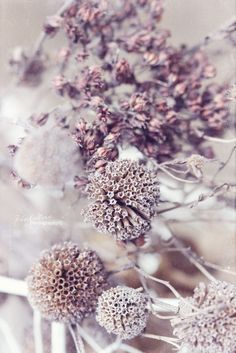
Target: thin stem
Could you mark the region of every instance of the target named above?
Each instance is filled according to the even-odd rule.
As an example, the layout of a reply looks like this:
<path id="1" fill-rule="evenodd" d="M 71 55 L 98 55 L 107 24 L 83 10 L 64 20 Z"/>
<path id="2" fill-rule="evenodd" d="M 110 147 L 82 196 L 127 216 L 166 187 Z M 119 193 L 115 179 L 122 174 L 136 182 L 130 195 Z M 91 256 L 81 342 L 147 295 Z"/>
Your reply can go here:
<path id="1" fill-rule="evenodd" d="M 193 47 L 189 49 L 189 52 L 193 52 L 199 49 L 200 48 L 208 45 L 214 41 L 218 39 L 222 39 L 232 32 L 231 28 L 234 24 L 236 20 L 236 18 L 235 16 L 232 18 L 223 25 L 218 29 L 214 32 L 205 37 L 203 41 Z"/>
<path id="2" fill-rule="evenodd" d="M 162 284 L 168 288 L 169 288 L 172 293 L 179 299 L 183 299 L 179 292 L 167 281 L 159 279 L 148 274 L 139 268 L 140 267 L 135 266 L 134 269 L 139 273 L 145 277 L 150 279 L 160 284 Z"/>
<path id="3" fill-rule="evenodd" d="M 61 323 L 55 322 L 53 322 L 51 328 L 51 353 L 66 353 L 66 338 L 65 325 Z"/>
<path id="4" fill-rule="evenodd" d="M 37 41 L 36 42 L 36 46 L 35 44 L 34 50 L 31 56 L 31 60 L 41 52 L 45 41 L 48 37 L 48 34 L 44 31 L 42 31 L 39 36 Z M 55 15 L 57 16 L 61 16 L 67 9 L 67 8 L 75 2 L 75 0 L 68 0 L 63 3 L 63 4 L 57 11 Z"/>
<path id="5" fill-rule="evenodd" d="M 74 341 L 75 346 L 77 353 L 85 353 L 85 350 L 83 342 L 81 338 L 81 337 L 78 332 L 75 333 L 74 327 L 71 325 L 69 325 L 69 330 Z"/>
<path id="6" fill-rule="evenodd" d="M 204 275 L 211 281 L 215 282 L 217 281 L 216 278 L 209 273 L 204 266 L 201 265 L 197 258 L 197 255 L 192 252 L 191 249 L 187 249 L 187 250 L 184 249 L 184 245 L 182 243 L 179 239 L 173 237 L 173 243 L 179 250 L 194 266 L 199 269 L 200 272 Z"/>
<path id="7" fill-rule="evenodd" d="M 183 179 L 176 176 L 171 173 L 165 168 L 159 165 L 157 167 L 165 173 L 174 179 L 180 182 L 192 184 L 196 184 L 199 183 L 199 180 L 195 181 L 191 180 Z"/>
<path id="8" fill-rule="evenodd" d="M 138 349 L 123 343 L 120 345 L 120 349 L 124 350 L 125 352 L 132 353 L 145 353 L 143 352 Z"/>
<path id="9" fill-rule="evenodd" d="M 228 139 L 223 139 L 209 136 L 205 135 L 204 134 L 203 139 L 204 139 L 211 142 L 224 143 L 222 144 L 234 143 L 236 142 L 236 138 Z"/>
<path id="10" fill-rule="evenodd" d="M 223 268 L 217 265 L 210 262 L 206 261 L 203 259 L 199 259 L 203 264 L 205 266 L 209 268 L 211 268 L 221 272 L 228 273 L 228 274 L 236 276 L 236 272 L 226 268 Z"/>
<path id="11" fill-rule="evenodd" d="M 87 344 L 95 351 L 93 352 L 99 353 L 103 353 L 103 350 L 96 342 L 81 326 L 77 324 L 77 326 L 76 324 L 78 334 L 82 337 Z"/>
<path id="12" fill-rule="evenodd" d="M 226 166 L 230 161 L 233 155 L 236 150 L 236 145 L 234 145 L 228 157 L 225 162 L 222 162 L 219 168 L 214 175 L 212 179 L 212 183 L 215 180 L 218 175 Z"/>
<path id="13" fill-rule="evenodd" d="M 168 281 L 162 280 L 158 278 L 152 276 L 148 274 L 136 266 L 135 265 L 134 269 L 143 275 L 143 276 L 163 285 L 170 289 L 170 291 L 174 294 L 176 298 L 183 301 L 194 310 L 198 309 L 193 305 L 184 299 L 181 295 Z M 176 304 L 174 304 L 175 306 L 171 308 L 171 304 L 168 304 L 168 302 L 166 302 L 168 306 L 168 310 L 164 299 L 159 301 L 156 297 L 156 304 L 158 301 L 159 306 L 161 307 L 161 306 L 165 308 L 165 311 L 174 311 L 175 313 L 178 311 L 176 307 Z M 164 305 L 162 305 L 162 300 L 163 302 Z"/>
<path id="14" fill-rule="evenodd" d="M 180 340 L 170 337 L 162 336 L 151 334 L 142 334 L 141 336 L 148 338 L 154 339 L 166 342 L 170 344 L 179 349 L 180 349 L 180 346 L 176 343 Z"/>
<path id="15" fill-rule="evenodd" d="M 118 336 L 117 339 L 114 341 L 116 342 L 114 342 L 105 349 L 104 348 L 103 353 L 112 353 L 116 351 L 116 350 L 120 348 L 122 341 Z"/>
<path id="16" fill-rule="evenodd" d="M 0 318 L 0 330 L 2 333 L 9 347 L 11 352 L 14 353 L 23 353 L 21 350 L 21 349 L 12 332 L 10 328 L 6 322 Z"/>
<path id="17" fill-rule="evenodd" d="M 43 345 L 43 340 L 41 323 L 41 316 L 39 312 L 39 311 L 34 310 L 33 317 L 33 327 L 34 337 L 35 349 L 35 353 L 42 353 L 44 352 Z"/>

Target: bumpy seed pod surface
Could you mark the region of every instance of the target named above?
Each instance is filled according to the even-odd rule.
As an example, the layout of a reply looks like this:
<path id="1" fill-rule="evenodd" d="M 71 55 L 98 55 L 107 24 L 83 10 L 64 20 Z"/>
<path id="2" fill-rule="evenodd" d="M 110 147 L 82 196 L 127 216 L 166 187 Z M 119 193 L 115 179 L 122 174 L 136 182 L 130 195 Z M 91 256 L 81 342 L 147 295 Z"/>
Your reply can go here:
<path id="1" fill-rule="evenodd" d="M 180 304 L 180 309 L 179 316 L 172 320 L 172 325 L 174 329 L 174 334 L 182 340 L 184 346 L 189 346 L 192 353 L 235 353 L 236 351 L 236 286 L 229 283 L 216 281 L 218 282 L 213 282 L 208 285 L 201 283 L 195 290 L 193 297 L 185 299 L 191 304 L 198 308 L 199 312 L 193 311 L 192 307 L 187 305 L 186 301 Z"/>
<path id="2" fill-rule="evenodd" d="M 154 214 L 159 201 L 159 183 L 154 172 L 141 165 L 137 162 L 126 160 L 120 160 L 113 162 L 109 162 L 106 167 L 104 173 L 97 172 L 90 176 L 90 183 L 87 190 L 90 198 L 95 200 L 84 212 L 85 220 L 92 223 L 100 232 L 109 233 L 117 240 L 129 240 L 138 238 L 146 233 L 150 228 L 150 221 Z"/>
<path id="3" fill-rule="evenodd" d="M 79 321 L 94 311 L 96 307 L 98 297 L 107 287 L 107 274 L 101 260 L 95 252 L 91 250 L 80 250 L 76 244 L 67 242 L 63 244 L 54 245 L 51 249 L 43 252 L 39 260 L 31 269 L 27 278 L 29 293 L 29 300 L 33 308 L 37 309 L 41 312 L 42 316 L 50 320 L 54 320 L 73 323 Z"/>
<path id="4" fill-rule="evenodd" d="M 146 296 L 133 288 L 118 286 L 119 287 L 112 288 L 103 292 L 103 294 L 99 297 L 97 309 L 97 314 L 96 318 L 99 324 L 103 327 L 110 333 L 112 333 L 118 336 L 122 339 L 130 339 L 140 334 L 146 326 L 148 317 L 147 300 Z"/>
<path id="5" fill-rule="evenodd" d="M 39 127 L 37 130 L 26 136 L 16 153 L 14 160 L 14 168 L 20 177 L 31 184 L 35 184 L 43 186 L 60 187 L 73 178 L 81 167 L 81 163 L 79 159 L 80 156 L 76 146 L 71 138 L 69 137 L 67 132 L 58 127 L 51 129 L 44 127 Z"/>

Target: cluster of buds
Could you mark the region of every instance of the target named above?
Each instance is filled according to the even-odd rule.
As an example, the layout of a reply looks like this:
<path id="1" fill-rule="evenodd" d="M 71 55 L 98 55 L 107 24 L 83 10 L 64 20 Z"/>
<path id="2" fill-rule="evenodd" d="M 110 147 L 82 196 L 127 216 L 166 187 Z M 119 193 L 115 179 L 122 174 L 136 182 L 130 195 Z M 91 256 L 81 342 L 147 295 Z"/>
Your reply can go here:
<path id="1" fill-rule="evenodd" d="M 108 146 L 106 136 L 120 142 L 129 141 L 148 157 L 154 158 L 158 161 L 172 159 L 174 155 L 181 151 L 183 139 L 193 145 L 197 153 L 206 155 L 202 146 L 203 138 L 196 134 L 196 124 L 203 134 L 212 135 L 221 135 L 227 125 L 230 111 L 226 94 L 227 87 L 214 83 L 208 84 L 207 80 L 214 78 L 216 70 L 209 60 L 204 50 L 198 47 L 190 49 L 186 47 L 176 48 L 169 43 L 170 31 L 159 28 L 158 23 L 161 19 L 163 11 L 163 0 L 138 1 L 124 0 L 113 2 L 92 0 L 86 1 L 74 1 L 58 15 L 48 18 L 44 26 L 45 34 L 51 39 L 59 30 L 64 32 L 68 40 L 68 47 L 59 50 L 58 55 L 60 60 L 63 52 L 64 62 L 61 67 L 66 63 L 70 66 L 70 77 L 66 77 L 66 70 L 60 70 L 53 82 L 56 92 L 72 101 L 78 117 L 82 116 L 85 105 L 91 111 L 96 111 L 89 137 L 90 142 L 83 145 L 83 153 L 90 156 L 94 148 L 101 148 L 100 153 L 105 154 L 105 160 L 113 160 L 119 155 L 112 146 Z M 85 138 L 79 128 L 75 127 L 75 135 L 78 140 Z M 225 36 L 232 32 L 233 24 L 222 32 Z M 100 125 L 102 116 L 104 112 L 104 106 L 109 113 Z M 94 164 L 98 160 L 101 167 L 101 158 L 95 155 Z M 69 60 L 69 56 L 74 56 L 74 60 Z M 121 31 L 122 26 L 128 30 Z M 91 67 L 90 62 L 97 64 Z"/>

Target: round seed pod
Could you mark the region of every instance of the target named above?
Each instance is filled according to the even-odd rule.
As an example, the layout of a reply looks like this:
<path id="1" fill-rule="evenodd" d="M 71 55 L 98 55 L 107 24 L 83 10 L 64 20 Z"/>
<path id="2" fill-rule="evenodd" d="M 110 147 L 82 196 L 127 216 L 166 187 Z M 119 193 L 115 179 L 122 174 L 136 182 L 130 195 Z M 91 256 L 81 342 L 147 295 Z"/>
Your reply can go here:
<path id="1" fill-rule="evenodd" d="M 14 168 L 16 172 L 22 179 L 31 184 L 43 186 L 58 187 L 62 187 L 67 182 L 74 179 L 73 178 L 81 167 L 79 159 L 80 156 L 76 146 L 66 131 L 58 127 L 49 129 L 48 127 L 41 127 L 26 137 L 25 138 L 16 153 L 14 160 Z"/>
<path id="2" fill-rule="evenodd" d="M 29 295 L 29 300 L 33 308 L 38 309 L 46 319 L 72 323 L 78 322 L 96 310 L 98 296 L 107 288 L 107 274 L 101 260 L 95 252 L 91 250 L 80 250 L 78 246 L 70 242 L 66 242 L 62 244 L 55 245 L 49 250 L 43 252 L 39 260 L 31 269 L 26 280 L 28 285 Z"/>
<path id="3" fill-rule="evenodd" d="M 99 297 L 96 318 L 99 324 L 107 330 L 107 332 L 112 333 L 118 336 L 122 339 L 130 339 L 140 334 L 146 327 L 148 317 L 147 300 L 146 296 L 135 289 L 122 286 L 118 286 L 107 290 Z"/>
<path id="4" fill-rule="evenodd" d="M 236 351 L 236 293 L 236 286 L 230 283 L 217 281 L 209 283 L 208 285 L 201 283 L 195 289 L 193 297 L 187 298 L 182 302 L 180 302 L 180 306 L 179 315 L 171 321 L 172 326 L 174 329 L 174 334 L 181 340 L 184 347 L 187 346 L 192 353 L 235 353 Z M 190 303 L 193 306 L 187 305 L 186 301 Z M 192 306 L 198 308 L 195 311 Z"/>
<path id="5" fill-rule="evenodd" d="M 141 165 L 137 161 L 123 160 L 107 163 L 104 173 L 95 172 L 90 178 L 90 182 L 87 189 L 89 197 L 95 200 L 83 212 L 86 221 L 90 222 L 101 232 L 110 234 L 117 240 L 129 240 L 136 239 L 143 235 L 150 229 L 151 219 L 154 215 L 159 201 L 159 183 L 154 172 Z"/>

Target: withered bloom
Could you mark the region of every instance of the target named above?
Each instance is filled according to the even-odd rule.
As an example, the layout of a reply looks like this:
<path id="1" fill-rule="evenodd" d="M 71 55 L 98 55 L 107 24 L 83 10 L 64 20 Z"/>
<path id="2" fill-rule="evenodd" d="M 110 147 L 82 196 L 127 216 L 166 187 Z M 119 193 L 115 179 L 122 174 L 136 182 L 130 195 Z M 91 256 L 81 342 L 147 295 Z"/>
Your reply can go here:
<path id="1" fill-rule="evenodd" d="M 107 274 L 101 260 L 95 252 L 91 250 L 81 250 L 77 245 L 67 241 L 66 243 L 54 245 L 50 250 L 47 250 L 42 253 L 39 260 L 32 267 L 27 277 L 27 281 L 29 292 L 29 300 L 33 308 L 37 309 L 41 312 L 42 316 L 51 321 L 55 320 L 70 323 L 75 323 L 80 321 L 94 311 L 96 307 L 98 297 L 107 286 Z"/>
<path id="2" fill-rule="evenodd" d="M 176 318 L 172 320 L 172 325 L 174 329 L 174 334 L 180 339 L 184 346 L 186 344 L 193 353 L 234 353 L 236 349 L 236 286 L 229 283 L 217 281 L 207 285 L 202 283 L 195 289 L 193 297 L 185 299 L 185 301 L 180 303 L 180 309 L 179 314 Z M 192 305 L 196 307 L 198 311 L 194 311 L 191 306 L 187 306 L 186 299 Z"/>
<path id="3" fill-rule="evenodd" d="M 140 334 L 145 328 L 147 324 L 148 315 L 147 302 L 147 297 L 135 289 L 118 285 L 117 287 L 109 289 L 103 292 L 103 294 L 99 297 L 97 309 L 97 314 L 96 318 L 99 324 L 105 328 L 110 333 L 112 333 L 118 336 L 122 339 L 131 339 Z"/>
<path id="4" fill-rule="evenodd" d="M 91 223 L 101 232 L 112 234 L 116 240 L 130 240 L 138 238 L 146 233 L 150 228 L 151 219 L 154 215 L 159 201 L 159 183 L 154 172 L 141 165 L 137 162 L 126 160 L 118 160 L 114 162 L 110 162 L 106 165 L 103 173 L 96 172 L 89 177 L 90 181 L 87 190 L 89 197 L 95 200 L 84 211 L 85 220 Z"/>

